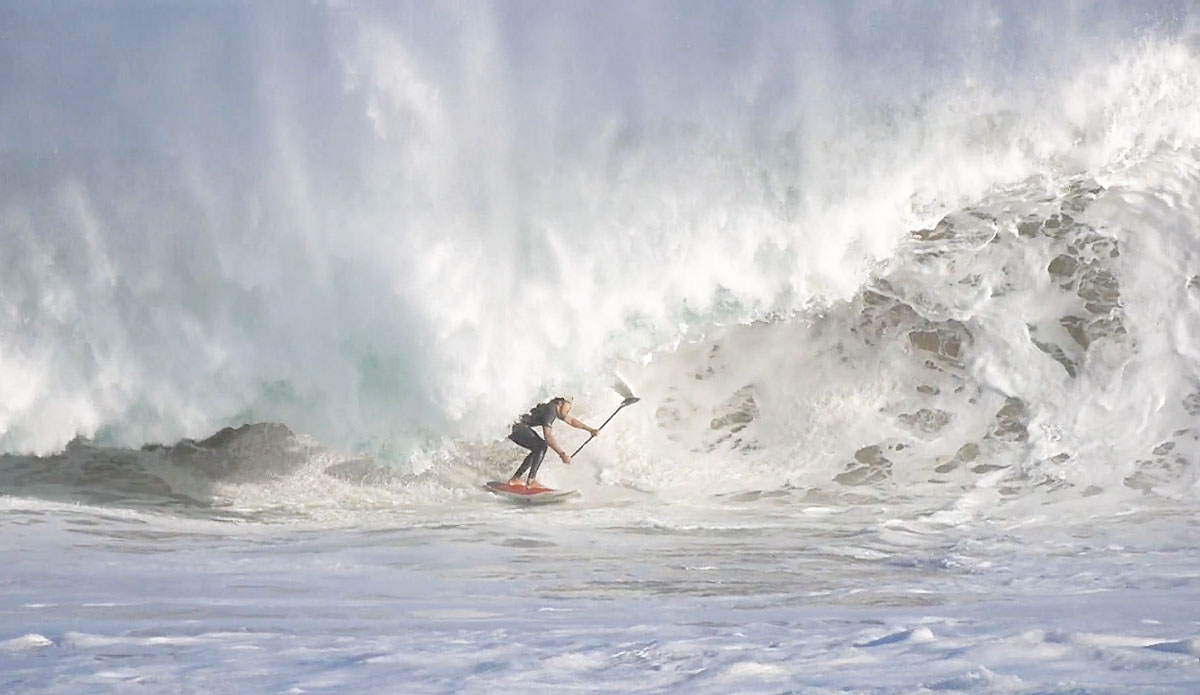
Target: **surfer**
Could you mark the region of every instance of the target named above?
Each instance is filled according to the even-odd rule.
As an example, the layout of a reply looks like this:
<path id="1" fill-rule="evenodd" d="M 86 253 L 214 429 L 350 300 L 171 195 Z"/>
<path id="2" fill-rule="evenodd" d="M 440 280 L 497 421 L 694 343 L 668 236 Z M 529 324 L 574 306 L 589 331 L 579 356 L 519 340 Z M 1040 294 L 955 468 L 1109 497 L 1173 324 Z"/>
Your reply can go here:
<path id="1" fill-rule="evenodd" d="M 552 433 L 551 427 L 555 421 L 561 419 L 569 425 L 589 432 L 592 437 L 598 435 L 598 429 L 589 426 L 569 415 L 572 405 L 571 401 L 562 397 L 556 397 L 546 402 L 538 404 L 513 424 L 509 439 L 530 452 L 510 479 L 508 484 L 516 486 L 522 485 L 520 478 L 528 469 L 528 475 L 526 485 L 530 487 L 541 487 L 535 477 L 548 447 L 554 449 L 564 463 L 569 465 L 572 459 L 557 443 Z M 541 427 L 544 439 L 537 434 L 533 427 Z"/>

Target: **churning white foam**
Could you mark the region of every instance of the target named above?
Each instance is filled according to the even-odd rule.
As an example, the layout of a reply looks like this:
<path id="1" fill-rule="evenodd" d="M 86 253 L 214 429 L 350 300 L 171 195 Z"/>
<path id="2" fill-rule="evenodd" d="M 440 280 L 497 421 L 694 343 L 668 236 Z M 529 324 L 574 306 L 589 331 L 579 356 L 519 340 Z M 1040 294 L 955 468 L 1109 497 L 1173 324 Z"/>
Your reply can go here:
<path id="1" fill-rule="evenodd" d="M 403 470 L 437 467 L 410 460 L 492 439 L 535 397 L 562 390 L 582 394 L 582 413 L 602 417 L 609 369 L 632 359 L 646 402 L 595 448 L 605 479 L 640 487 L 755 488 L 925 480 L 923 461 L 949 472 L 991 466 L 1084 483 L 1084 459 L 1113 453 L 1107 467 L 1133 477 L 1181 424 L 1190 356 L 1193 209 L 1198 61 L 1194 44 L 1178 23 L 1148 27 L 1127 10 L 951 10 L 937 17 L 897 12 L 878 21 L 832 4 L 793 22 L 751 12 L 733 24 L 720 8 L 675 25 L 651 7 L 631 17 L 597 16 L 586 8 L 393 12 L 383 8 L 309 7 L 283 32 L 266 9 L 216 16 L 246 24 L 223 69 L 181 101 L 158 104 L 168 72 L 212 64 L 204 50 L 171 52 L 106 25 L 115 47 L 90 57 L 103 65 L 133 52 L 164 59 L 144 85 L 96 98 L 152 125 L 146 132 L 47 125 L 40 140 L 68 142 L 70 155 L 18 153 L 6 128 L 14 185 L 3 195 L 5 344 L 0 369 L 11 390 L 0 411 L 6 449 L 49 453 L 80 434 L 122 444 L 205 435 L 221 424 L 278 419 L 339 449 L 375 455 Z M 1092 246 L 1073 256 L 1089 279 L 1046 272 L 1045 266 L 1093 233 L 1122 248 L 1120 260 L 1100 268 Z M 1082 316 L 1079 282 L 1096 284 L 1095 272 L 1113 276 L 1121 301 Z M 1069 236 L 1022 234 L 1020 224 L 1062 216 L 1094 184 Z M 201 107 L 249 94 L 249 109 L 218 114 Z M 1116 423 L 1135 423 L 1118 442 L 1099 444 Z M 1124 339 L 1098 333 L 1117 312 Z M 166 22 L 163 31 L 195 40 L 183 23 Z M 232 146 L 217 146 L 215 131 L 233 132 Z M 44 85 L 32 81 L 14 90 L 37 95 Z M 946 219 L 955 233 L 927 235 Z"/>

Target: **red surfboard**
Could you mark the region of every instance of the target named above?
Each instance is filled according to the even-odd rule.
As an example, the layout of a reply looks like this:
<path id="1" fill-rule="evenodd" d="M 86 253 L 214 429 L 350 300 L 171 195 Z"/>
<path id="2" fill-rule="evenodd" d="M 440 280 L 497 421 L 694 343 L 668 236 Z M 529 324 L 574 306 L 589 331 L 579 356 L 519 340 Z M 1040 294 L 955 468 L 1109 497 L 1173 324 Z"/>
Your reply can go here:
<path id="1" fill-rule="evenodd" d="M 579 493 L 575 490 L 560 490 L 542 487 L 529 487 L 522 485 L 511 485 L 503 481 L 490 481 L 485 486 L 489 491 L 511 501 L 530 504 L 537 504 L 561 501 Z"/>

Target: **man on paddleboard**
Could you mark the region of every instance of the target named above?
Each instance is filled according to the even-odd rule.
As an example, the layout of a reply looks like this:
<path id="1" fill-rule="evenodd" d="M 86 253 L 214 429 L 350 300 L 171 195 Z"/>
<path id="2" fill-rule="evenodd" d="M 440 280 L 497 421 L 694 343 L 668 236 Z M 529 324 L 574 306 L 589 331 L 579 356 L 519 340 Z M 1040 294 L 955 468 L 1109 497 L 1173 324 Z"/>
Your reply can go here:
<path id="1" fill-rule="evenodd" d="M 572 405 L 571 401 L 562 397 L 557 397 L 546 402 L 538 404 L 513 424 L 509 439 L 530 451 L 509 481 L 510 485 L 521 486 L 520 478 L 528 469 L 527 487 L 541 487 L 535 477 L 548 447 L 553 448 L 560 457 L 564 464 L 570 464 L 571 458 L 556 442 L 551 429 L 555 421 L 560 419 L 573 427 L 587 431 L 594 437 L 599 431 L 569 415 Z M 545 440 L 538 435 L 533 427 L 541 427 Z"/>

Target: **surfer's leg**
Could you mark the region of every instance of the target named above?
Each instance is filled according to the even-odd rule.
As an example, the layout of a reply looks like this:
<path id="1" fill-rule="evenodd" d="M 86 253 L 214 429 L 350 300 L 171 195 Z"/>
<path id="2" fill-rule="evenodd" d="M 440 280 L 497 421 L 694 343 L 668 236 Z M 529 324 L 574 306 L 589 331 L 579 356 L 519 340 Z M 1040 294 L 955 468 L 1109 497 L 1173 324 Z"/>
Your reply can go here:
<path id="1" fill-rule="evenodd" d="M 513 429 L 509 439 L 520 446 L 530 450 L 529 454 L 525 457 L 520 466 L 510 479 L 510 483 L 519 484 L 519 479 L 528 469 L 532 478 L 544 455 L 548 445 L 532 428 L 526 425 L 516 425 Z"/>
<path id="2" fill-rule="evenodd" d="M 511 485 L 522 485 L 521 477 L 530 466 L 534 455 L 531 451 L 524 459 L 517 470 L 510 476 L 509 483 Z"/>
<path id="3" fill-rule="evenodd" d="M 541 445 L 538 449 L 532 451 L 529 457 L 533 459 L 530 464 L 530 468 L 527 482 L 531 486 L 538 486 L 536 479 L 537 472 L 543 460 L 548 447 L 545 441 L 539 438 Z"/>
<path id="4" fill-rule="evenodd" d="M 531 451 L 523 460 L 517 470 L 510 476 L 509 483 L 511 485 L 518 485 L 522 484 L 520 478 L 530 466 L 532 458 L 534 454 Z"/>

